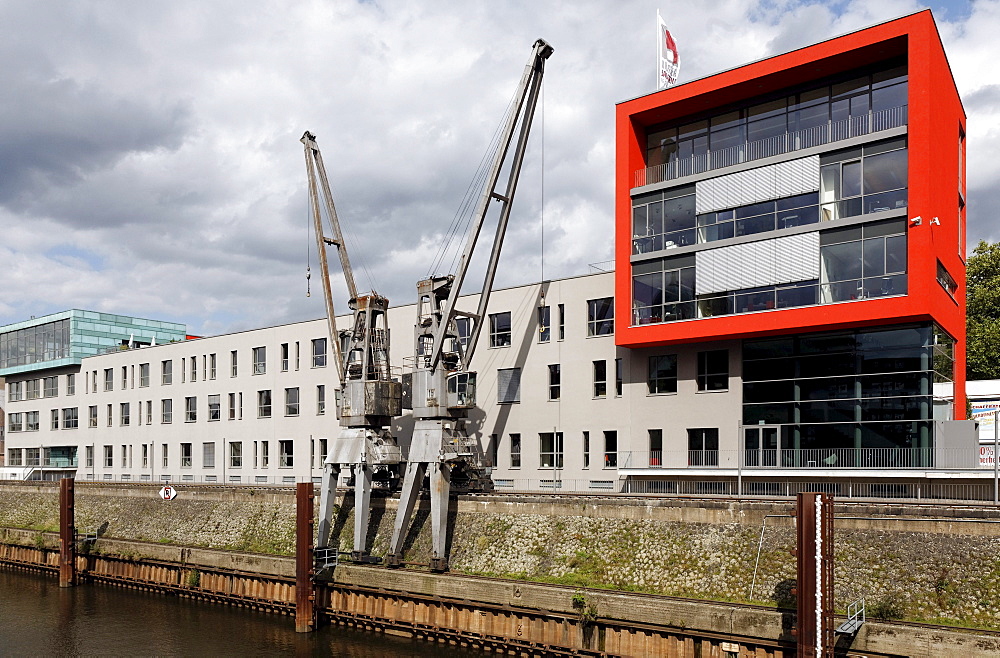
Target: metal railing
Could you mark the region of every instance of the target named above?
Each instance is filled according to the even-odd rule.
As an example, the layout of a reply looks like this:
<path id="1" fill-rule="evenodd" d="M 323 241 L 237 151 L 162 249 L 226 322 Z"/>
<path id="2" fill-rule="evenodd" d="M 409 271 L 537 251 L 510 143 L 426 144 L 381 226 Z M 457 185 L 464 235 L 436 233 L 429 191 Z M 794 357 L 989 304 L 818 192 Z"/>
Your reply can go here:
<path id="1" fill-rule="evenodd" d="M 637 170 L 634 176 L 634 187 L 639 187 L 746 162 L 757 160 L 886 130 L 907 124 L 907 106 L 903 105 L 837 121 L 829 121 L 825 124 L 794 131 L 725 148 L 702 153 Z"/>
<path id="2" fill-rule="evenodd" d="M 992 469 L 992 465 L 980 461 L 978 446 L 971 448 L 842 448 L 806 449 L 787 448 L 728 450 L 684 450 L 618 451 L 615 466 L 622 469 L 713 467 L 750 470 L 819 468 L 826 469 L 930 469 L 940 468 L 976 470 Z"/>

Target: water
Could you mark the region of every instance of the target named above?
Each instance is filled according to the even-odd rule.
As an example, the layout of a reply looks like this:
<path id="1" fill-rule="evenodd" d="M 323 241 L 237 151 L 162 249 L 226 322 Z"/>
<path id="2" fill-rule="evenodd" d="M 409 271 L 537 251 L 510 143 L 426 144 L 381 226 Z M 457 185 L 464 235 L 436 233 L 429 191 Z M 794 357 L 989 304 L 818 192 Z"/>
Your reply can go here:
<path id="1" fill-rule="evenodd" d="M 117 588 L 99 584 L 86 584 L 71 588 L 59 588 L 56 576 L 12 571 L 0 568 L 0 656 L 93 656 L 98 655 L 217 656 L 314 655 L 362 658 L 437 656 L 441 658 L 468 658 L 485 654 L 420 641 L 329 626 L 308 634 L 295 634 L 293 617 L 262 613 L 167 595 Z"/>

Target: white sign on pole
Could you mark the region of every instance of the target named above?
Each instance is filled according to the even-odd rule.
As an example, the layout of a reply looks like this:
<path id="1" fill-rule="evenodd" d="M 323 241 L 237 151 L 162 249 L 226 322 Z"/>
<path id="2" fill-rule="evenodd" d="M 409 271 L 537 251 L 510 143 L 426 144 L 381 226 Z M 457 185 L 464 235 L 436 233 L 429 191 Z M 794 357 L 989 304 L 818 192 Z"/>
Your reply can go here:
<path id="1" fill-rule="evenodd" d="M 177 495 L 177 490 L 173 487 L 168 485 L 161 488 L 159 494 L 162 499 L 166 501 L 173 500 Z"/>

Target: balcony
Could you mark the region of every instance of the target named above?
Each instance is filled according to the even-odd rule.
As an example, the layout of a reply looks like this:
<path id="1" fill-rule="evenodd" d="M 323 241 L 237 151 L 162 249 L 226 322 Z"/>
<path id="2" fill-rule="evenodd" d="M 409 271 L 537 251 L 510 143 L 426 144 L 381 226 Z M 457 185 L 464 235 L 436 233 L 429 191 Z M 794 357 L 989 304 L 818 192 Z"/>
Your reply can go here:
<path id="1" fill-rule="evenodd" d="M 691 175 L 806 149 L 907 125 L 907 106 L 903 105 L 823 124 L 754 141 L 748 141 L 736 146 L 694 154 L 688 157 L 675 159 L 665 163 L 641 169 L 635 172 L 633 188 L 663 182 Z"/>

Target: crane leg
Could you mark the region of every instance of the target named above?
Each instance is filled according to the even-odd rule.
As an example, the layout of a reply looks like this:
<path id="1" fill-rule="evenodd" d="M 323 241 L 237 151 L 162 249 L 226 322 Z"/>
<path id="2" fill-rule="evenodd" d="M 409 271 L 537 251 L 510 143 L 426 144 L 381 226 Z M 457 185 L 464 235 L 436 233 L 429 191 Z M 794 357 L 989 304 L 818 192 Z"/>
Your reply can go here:
<path id="1" fill-rule="evenodd" d="M 433 571 L 448 571 L 448 562 L 446 554 L 451 468 L 449 464 L 441 461 L 431 465 L 430 482 L 432 528 L 433 550 L 430 567 Z"/>
<path id="2" fill-rule="evenodd" d="M 402 559 L 402 546 L 408 524 L 414 508 L 415 503 L 421 487 L 424 474 L 428 464 L 427 462 L 412 462 L 408 462 L 400 496 L 394 528 L 386 561 L 387 566 L 400 566 Z"/>
<path id="3" fill-rule="evenodd" d="M 325 463 L 321 486 L 321 493 L 320 514 L 317 541 L 318 547 L 328 547 L 330 543 L 330 534 L 332 527 L 337 485 L 341 469 L 339 464 Z"/>
<path id="4" fill-rule="evenodd" d="M 354 492 L 355 500 L 354 549 L 352 553 L 352 560 L 363 562 L 372 561 L 368 554 L 367 545 L 367 539 L 370 510 L 370 501 L 372 488 L 373 468 L 367 464 L 356 464 L 354 468 L 355 483 Z"/>

